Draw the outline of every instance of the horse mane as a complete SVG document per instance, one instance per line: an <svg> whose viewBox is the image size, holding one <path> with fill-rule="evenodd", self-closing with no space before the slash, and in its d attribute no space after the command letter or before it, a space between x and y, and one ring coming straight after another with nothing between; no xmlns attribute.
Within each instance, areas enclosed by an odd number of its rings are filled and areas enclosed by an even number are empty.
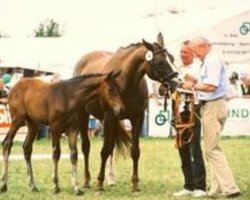
<svg viewBox="0 0 250 200"><path fill-rule="evenodd" d="M143 43L141 42L137 42L139 43L132 43L127 46L123 47L121 47L117 50L119 51L120 50L128 50L130 48L135 48L141 45L143 45ZM161 45L156 42L154 42L153 45L155 45L158 49L162 49Z"/></svg>
<svg viewBox="0 0 250 200"><path fill-rule="evenodd" d="M137 47L143 44L140 42L137 43L132 43L127 46L123 47L121 47L119 48L123 50L133 47Z"/></svg>
<svg viewBox="0 0 250 200"><path fill-rule="evenodd" d="M81 81L85 79L99 77L107 75L103 73L89 73L91 74L86 74L78 76L68 79L62 81L62 82L67 84L69 83L73 83Z"/></svg>

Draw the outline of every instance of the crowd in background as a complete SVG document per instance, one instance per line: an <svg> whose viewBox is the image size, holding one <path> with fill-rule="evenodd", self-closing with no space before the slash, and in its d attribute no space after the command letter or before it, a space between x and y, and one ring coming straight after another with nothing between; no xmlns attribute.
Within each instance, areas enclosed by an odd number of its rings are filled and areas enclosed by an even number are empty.
<svg viewBox="0 0 250 200"><path fill-rule="evenodd" d="M227 97L228 99L240 97L250 97L250 74L242 73L240 75L236 72L234 71L229 78L229 84Z"/></svg>

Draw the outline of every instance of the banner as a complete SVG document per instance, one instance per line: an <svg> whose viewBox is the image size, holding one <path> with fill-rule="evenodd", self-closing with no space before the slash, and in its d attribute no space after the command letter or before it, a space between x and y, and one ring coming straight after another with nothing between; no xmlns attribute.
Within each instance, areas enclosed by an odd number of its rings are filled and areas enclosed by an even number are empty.
<svg viewBox="0 0 250 200"><path fill-rule="evenodd" d="M242 136L240 135L250 136L250 99L244 98L235 98L227 101L228 111L228 115L222 134L224 136ZM163 107L163 99L159 99L156 102L154 98L149 100L148 117L148 136L153 137L169 137L170 133L175 134L173 127L172 130L170 125L171 121L171 117L172 113L171 108L171 101L168 101L167 111L164 111Z"/></svg>
<svg viewBox="0 0 250 200"><path fill-rule="evenodd" d="M172 108L171 102L169 99L167 102L167 109L165 112L164 107L164 100L163 98L155 99L151 99L153 98L149 99L148 116L148 136L151 137L167 137L170 135L171 127L171 119L172 111L171 106Z"/></svg>
<svg viewBox="0 0 250 200"><path fill-rule="evenodd" d="M11 120L8 108L8 106L3 106L5 105L0 104L0 140L1 142L6 135L9 129L11 124ZM27 128L26 126L22 126L18 131L15 137L15 140L22 140L24 139L27 132Z"/></svg>
<svg viewBox="0 0 250 200"><path fill-rule="evenodd" d="M228 101L227 105L228 107L228 117L223 130L223 135L235 136L240 135L246 135L250 136L250 98L236 98Z"/></svg>

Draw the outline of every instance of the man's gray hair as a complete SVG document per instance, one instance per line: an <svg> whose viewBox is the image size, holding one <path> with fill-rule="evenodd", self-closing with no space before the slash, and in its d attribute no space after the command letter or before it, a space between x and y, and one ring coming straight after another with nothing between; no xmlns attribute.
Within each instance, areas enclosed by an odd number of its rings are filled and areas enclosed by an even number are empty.
<svg viewBox="0 0 250 200"><path fill-rule="evenodd" d="M197 36L193 38L193 39L189 42L193 44L203 45L204 44L211 45L210 41L207 39L201 36Z"/></svg>

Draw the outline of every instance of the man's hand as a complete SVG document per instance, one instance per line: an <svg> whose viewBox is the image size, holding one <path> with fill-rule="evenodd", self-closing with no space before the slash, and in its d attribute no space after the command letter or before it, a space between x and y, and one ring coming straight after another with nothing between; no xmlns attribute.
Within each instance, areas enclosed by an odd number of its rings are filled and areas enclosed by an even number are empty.
<svg viewBox="0 0 250 200"><path fill-rule="evenodd" d="M194 84L192 82L186 81L182 84L182 88L188 90L192 90Z"/></svg>
<svg viewBox="0 0 250 200"><path fill-rule="evenodd" d="M197 79L195 79L195 77L189 74L186 74L186 77L185 75L184 80L190 82L194 84L197 83Z"/></svg>

